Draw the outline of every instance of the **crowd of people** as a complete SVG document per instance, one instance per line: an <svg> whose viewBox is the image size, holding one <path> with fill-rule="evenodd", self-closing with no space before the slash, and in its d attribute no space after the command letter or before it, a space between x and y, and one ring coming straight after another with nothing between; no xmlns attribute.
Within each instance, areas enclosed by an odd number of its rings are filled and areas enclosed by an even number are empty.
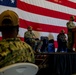
<svg viewBox="0 0 76 75"><path fill-rule="evenodd" d="M43 52L41 53L46 52L46 53L53 52L74 52L73 48L74 44L74 35L73 28L75 28L75 24L74 23L75 17L73 16L71 16L69 22L66 23L67 28L68 32L66 36L65 31L64 29L60 30L60 32L57 36L57 42L58 46L57 51L55 50L54 39L50 39L50 41L48 38L44 37L44 39L40 39L40 40L36 37L33 31L32 26L28 26L27 29L27 30L24 34L24 41L28 43L33 49L35 52L40 52L38 53Z"/></svg>
<svg viewBox="0 0 76 75"><path fill-rule="evenodd" d="M24 41L30 45L33 49L35 52L39 53L43 52L41 53L46 52L55 52L54 39L52 39L48 40L48 37L43 37L43 39L40 39L36 37L33 31L33 30L32 26L28 26L27 29L27 30L24 34Z"/></svg>
<svg viewBox="0 0 76 75"><path fill-rule="evenodd" d="M43 52L45 52L40 50L42 49L43 51L43 49L47 52L55 52L54 39L46 40L47 39L39 40L40 39L36 37L32 30L32 27L30 26L27 27L27 31L24 34L24 41L22 41L17 37L19 30L19 17L14 11L10 10L7 10L3 12L0 15L0 31L2 35L2 40L0 42L0 68L6 66L6 65L10 65L14 63L23 62L27 62L34 63L35 61L34 51L35 52L39 52L37 53ZM70 20L71 21L67 22L68 36L68 42L66 38L65 31L63 30L61 30L59 34L57 36L58 47L57 52L61 52L62 51L66 52L68 49L68 52L73 52L74 37L74 33L72 31L73 28L75 28L75 24L72 22L76 19L74 18L76 17L72 16L71 15Z"/></svg>

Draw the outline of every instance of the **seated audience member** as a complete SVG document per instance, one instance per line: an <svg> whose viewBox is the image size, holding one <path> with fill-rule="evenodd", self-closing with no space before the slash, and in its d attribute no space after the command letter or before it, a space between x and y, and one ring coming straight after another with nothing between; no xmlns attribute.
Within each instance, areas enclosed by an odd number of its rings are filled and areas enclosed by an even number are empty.
<svg viewBox="0 0 76 75"><path fill-rule="evenodd" d="M17 37L19 30L19 17L18 16L14 11L10 10L5 10L7 11L2 12L0 16L0 29L2 36L2 40L0 42L0 68L4 67L5 66L10 65L15 63L26 62L34 63L35 60L33 51L31 47L26 43L22 41L18 38Z"/></svg>
<svg viewBox="0 0 76 75"><path fill-rule="evenodd" d="M50 39L48 45L48 52L55 52L55 50L54 39Z"/></svg>
<svg viewBox="0 0 76 75"><path fill-rule="evenodd" d="M66 31L62 30L61 31L57 36L58 48L57 52L63 52L61 51L66 52L67 48L67 42L65 32Z"/></svg>
<svg viewBox="0 0 76 75"><path fill-rule="evenodd" d="M39 52L41 48L42 44L42 41L38 40L36 40L36 37L32 30L32 28L33 27L29 26L28 25L27 30L24 34L24 41L30 45L30 47L31 45L33 49L37 52Z"/></svg>

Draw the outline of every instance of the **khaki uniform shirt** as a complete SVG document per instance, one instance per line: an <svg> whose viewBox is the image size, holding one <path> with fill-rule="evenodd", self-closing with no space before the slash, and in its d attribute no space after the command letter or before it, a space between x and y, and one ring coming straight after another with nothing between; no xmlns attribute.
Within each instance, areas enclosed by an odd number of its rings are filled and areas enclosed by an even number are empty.
<svg viewBox="0 0 76 75"><path fill-rule="evenodd" d="M70 20L67 24L68 32L68 42L71 43L73 42L74 36L73 38L74 35L72 31L73 28L75 28L75 24L71 21Z"/></svg>
<svg viewBox="0 0 76 75"><path fill-rule="evenodd" d="M75 24L71 21L70 20L67 24L68 32L67 36L68 34L68 49L69 49L73 48L74 40L74 34L72 30L74 27L75 29Z"/></svg>
<svg viewBox="0 0 76 75"><path fill-rule="evenodd" d="M75 26L75 24L71 21L70 20L67 24L67 28L69 29L73 29Z"/></svg>
<svg viewBox="0 0 76 75"><path fill-rule="evenodd" d="M4 40L0 41L0 68L11 64L22 62L27 62L34 63L35 59L34 58L34 54L32 49L29 45L24 42L23 42L18 38L12 38L10 39L5 39L7 40L3 39Z"/></svg>

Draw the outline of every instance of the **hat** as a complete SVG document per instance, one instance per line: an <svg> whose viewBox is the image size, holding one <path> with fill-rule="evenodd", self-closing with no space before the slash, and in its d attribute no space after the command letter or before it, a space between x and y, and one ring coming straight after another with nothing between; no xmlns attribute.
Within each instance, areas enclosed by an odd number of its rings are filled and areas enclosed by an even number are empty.
<svg viewBox="0 0 76 75"><path fill-rule="evenodd" d="M8 19L12 21L12 22L11 26L18 26L19 24L19 17L18 16L14 11L10 10L7 10L3 12L0 14L0 27L3 27L1 26L5 27L2 25L3 20ZM7 26L8 26L8 24L4 25Z"/></svg>
<svg viewBox="0 0 76 75"><path fill-rule="evenodd" d="M28 26L27 28L28 30L32 30L32 26Z"/></svg>

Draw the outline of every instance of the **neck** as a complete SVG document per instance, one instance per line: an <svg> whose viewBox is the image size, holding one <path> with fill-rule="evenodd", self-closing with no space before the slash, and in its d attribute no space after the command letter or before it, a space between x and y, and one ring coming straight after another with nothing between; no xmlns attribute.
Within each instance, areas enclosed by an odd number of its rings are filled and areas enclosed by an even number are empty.
<svg viewBox="0 0 76 75"><path fill-rule="evenodd" d="M2 32L2 37L3 39L12 38L16 38L17 37L17 33L16 32L10 33L12 32L6 33L8 32Z"/></svg>
<svg viewBox="0 0 76 75"><path fill-rule="evenodd" d="M10 35L6 36L8 35L2 35L2 39L12 38L16 38L17 36Z"/></svg>

